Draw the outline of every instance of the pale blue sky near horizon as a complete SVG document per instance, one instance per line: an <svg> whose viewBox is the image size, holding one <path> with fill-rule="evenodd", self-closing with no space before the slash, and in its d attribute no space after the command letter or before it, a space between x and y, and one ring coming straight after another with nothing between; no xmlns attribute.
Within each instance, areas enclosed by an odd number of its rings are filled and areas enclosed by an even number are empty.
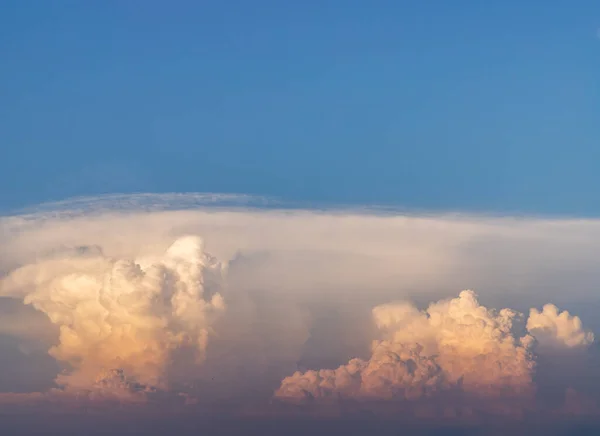
<svg viewBox="0 0 600 436"><path fill-rule="evenodd" d="M292 202L390 205L418 209L585 215L600 215L600 3L596 0L528 2L518 1L321 1L287 2L270 0L176 1L59 1L6 0L0 3L0 212L74 196L121 192L214 192L265 195Z"/></svg>

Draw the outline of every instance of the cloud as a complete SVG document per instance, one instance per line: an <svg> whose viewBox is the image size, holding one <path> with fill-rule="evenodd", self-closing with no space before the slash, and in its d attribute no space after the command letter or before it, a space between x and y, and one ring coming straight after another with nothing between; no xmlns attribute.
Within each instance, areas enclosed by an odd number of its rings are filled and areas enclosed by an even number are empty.
<svg viewBox="0 0 600 436"><path fill-rule="evenodd" d="M581 320L578 316L573 316L567 311L560 312L558 308L552 304L545 304L541 312L534 308L531 309L527 324L527 329L538 338L542 345L547 346L582 347L592 344L594 340L594 333L584 330Z"/></svg>
<svg viewBox="0 0 600 436"><path fill-rule="evenodd" d="M392 414L409 410L412 416L426 415L438 419L452 417L469 420L481 415L507 414L522 417L524 413L539 412L596 416L600 410L597 404L600 392L598 388L579 391L572 386L577 380L587 386L598 377L598 361L592 361L589 354L574 354L571 350L591 346L594 336L584 329L579 319L559 310L554 305L546 305L543 312L531 309L526 332L516 326L522 315L510 309L494 310L480 305L473 291L462 291L457 298L435 302L422 311L406 301L376 306L372 311L374 323L378 326L378 338L373 341L371 356L367 359L355 358L335 369L298 371L284 379L274 394L274 398L288 404L316 406L305 410L309 414L321 413L334 405L348 407L348 401L355 401L355 410L369 410L378 413L390 413L390 408L381 407L383 401L394 405ZM548 397L556 395L556 388L559 396L558 404Z"/></svg>
<svg viewBox="0 0 600 436"><path fill-rule="evenodd" d="M209 338L210 325L224 308L223 298L218 292L223 266L203 251L202 241L194 236L178 238L166 251L163 256L143 258L133 260L108 258L98 251L76 251L24 266L13 271L2 282L2 295L18 298L47 315L50 322L60 327L59 343L48 351L51 356L73 368L67 375L58 375L56 382L67 389L84 389L98 385L98 374L107 371L123 371L139 382L156 386L166 386L165 375L170 356L176 349L187 348L192 351L195 363L203 360ZM112 386L123 392L122 383L103 383L103 387Z"/></svg>
<svg viewBox="0 0 600 436"><path fill-rule="evenodd" d="M529 396L534 392L532 378L535 362L530 349L534 339L529 336L515 337L512 331L515 312L505 309L497 313L480 305L472 291L463 291L457 298L432 304L426 311L420 311L410 304L404 303L379 306L373 309L373 316L383 339L375 339L371 357L367 360L355 359L335 370L326 370L299 372L283 380L281 387L276 391L275 396L281 398L315 398L332 396L371 399L417 399L434 395L440 391L455 389L477 396L497 397Z"/></svg>
<svg viewBox="0 0 600 436"><path fill-rule="evenodd" d="M594 220L477 216L455 214L423 215L371 210L302 210L295 208L265 208L261 199L194 195L116 196L50 205L0 219L0 294L5 300L0 334L18 339L20 346L0 353L30 352L32 365L48 365L38 356L43 349L60 367L52 389L30 394L4 392L0 398L5 403L70 404L75 397L92 403L177 404L198 409L226 406L245 411L250 403L265 411L283 412L279 400L285 398L354 408L366 401L378 410L402 410L410 416L471 416L478 411L568 410L595 411L591 405L600 398L600 383L590 382L584 387L576 375L594 375L596 347L592 330L598 326L596 289L600 273L595 264L600 223ZM557 402L547 405L540 401L540 393L550 389ZM15 312L16 301L36 310ZM30 386L27 380L15 379L15 385Z"/></svg>

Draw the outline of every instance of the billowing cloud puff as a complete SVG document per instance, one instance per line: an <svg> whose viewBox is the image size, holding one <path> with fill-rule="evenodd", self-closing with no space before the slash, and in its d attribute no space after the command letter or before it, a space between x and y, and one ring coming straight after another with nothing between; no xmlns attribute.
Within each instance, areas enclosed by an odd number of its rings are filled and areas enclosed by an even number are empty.
<svg viewBox="0 0 600 436"><path fill-rule="evenodd" d="M480 305L473 291L462 291L458 298L443 301L430 305L426 312L402 311L390 319L387 305L373 309L375 320L380 329L384 329L394 343L417 343L424 347L424 353L428 356L435 356L451 383L460 383L464 389L487 394L495 393L498 389L519 392L528 390L530 386L530 377L533 366L529 350L531 337L516 338L512 330L514 318L519 314L509 309L503 309L497 313Z"/></svg>
<svg viewBox="0 0 600 436"><path fill-rule="evenodd" d="M174 353L186 349L191 351L196 362L200 363L204 360L211 325L225 307L223 298L219 292L223 271L222 265L203 251L202 241L198 237L188 236L176 240L162 256L133 259L115 259L104 256L100 250L80 250L30 264L13 271L2 283L2 295L23 298L24 302L46 314L52 323L60 327L59 343L48 351L52 356L70 367L66 373L58 376L56 382L66 389L91 389L95 391L108 391L132 392L129 378L135 382L163 388L168 384L166 373Z"/></svg>
<svg viewBox="0 0 600 436"><path fill-rule="evenodd" d="M373 309L373 317L384 339L375 341L371 356L367 361L355 359L335 370L309 371L305 373L296 372L293 376L286 378L275 394L279 398L308 398L333 396L384 399L412 399L431 395L441 390L456 388L474 395L487 396L530 395L533 391L532 376L535 365L530 349L533 339L529 335L518 339L512 331L515 312L505 309L497 313L480 305L472 291L463 291L457 298L432 304L426 311L420 311L408 303L383 305Z"/></svg>
<svg viewBox="0 0 600 436"><path fill-rule="evenodd" d="M334 370L311 370L304 373L298 372L284 379L275 396L281 398L302 400L320 398L411 399L429 395L448 384L442 370L435 360L422 355L422 348L417 345L411 347L386 341L379 341L374 345L373 356L368 360L355 358Z"/></svg>
<svg viewBox="0 0 600 436"><path fill-rule="evenodd" d="M590 345L594 340L594 334L584 329L581 321L578 316L573 316L566 310L561 312L554 304L545 304L541 312L534 308L531 309L527 324L528 331L537 338L541 345L547 346L581 347Z"/></svg>

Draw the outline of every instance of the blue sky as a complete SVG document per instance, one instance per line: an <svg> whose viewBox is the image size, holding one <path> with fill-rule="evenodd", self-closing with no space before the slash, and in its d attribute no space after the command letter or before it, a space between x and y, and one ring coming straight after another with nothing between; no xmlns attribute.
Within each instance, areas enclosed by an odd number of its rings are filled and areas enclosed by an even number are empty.
<svg viewBox="0 0 600 436"><path fill-rule="evenodd" d="M0 211L71 196L118 192L215 191L267 195L298 202L396 205L407 208L592 215L600 214L600 4L597 0L528 2L518 1L306 1L302 2L266 1L46 1L5 0L0 5Z"/></svg>

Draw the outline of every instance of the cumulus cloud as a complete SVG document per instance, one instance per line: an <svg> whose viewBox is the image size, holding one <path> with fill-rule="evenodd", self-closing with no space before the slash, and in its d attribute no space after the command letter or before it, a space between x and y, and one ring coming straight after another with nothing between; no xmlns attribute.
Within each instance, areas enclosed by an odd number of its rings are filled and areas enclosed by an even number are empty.
<svg viewBox="0 0 600 436"><path fill-rule="evenodd" d="M0 352L27 353L35 363L41 349L62 366L52 389L30 394L4 392L0 397L2 404L85 401L145 404L159 401L190 405L259 403L267 409L275 391L275 398L342 404L347 401L393 404L393 410L410 403L414 415L432 405L445 416L469 413L475 406L535 408L545 388L555 385L560 404L551 407L589 411L600 394L600 386L581 386L576 374L594 374L594 326L598 305L594 295L600 274L595 264L600 224L590 220L466 216L455 214L420 216L390 211L267 209L249 207L249 198L236 208L234 198L181 196L122 197L45 206L42 210L0 218L0 296L12 301L0 320L0 335L16 337L21 345ZM15 315L14 300L46 316L44 321L27 311Z"/></svg>
<svg viewBox="0 0 600 436"><path fill-rule="evenodd" d="M373 317L384 339L374 341L372 356L367 360L355 359L335 370L309 371L305 373L298 372L284 380L274 395L281 398L310 398L335 396L382 399L413 399L433 395L439 391L456 388L471 394L483 396L500 396L531 395L533 391L532 376L535 364L530 348L534 339L529 336L516 338L512 332L514 312L505 308L497 313L480 305L472 291L463 291L457 298L432 304L426 311L420 311L408 303L379 306L373 309Z"/></svg>
<svg viewBox="0 0 600 436"><path fill-rule="evenodd" d="M584 347L590 345L594 340L594 333L584 330L581 320L578 316L573 316L566 310L561 312L554 304L545 304L541 312L534 308L531 309L527 324L527 329L539 340L542 345L547 346Z"/></svg>
<svg viewBox="0 0 600 436"><path fill-rule="evenodd" d="M159 387L167 386L168 381L165 377L172 353L183 348L192 349L196 363L204 360L211 325L225 307L222 296L218 292L223 272L222 265L203 251L202 241L197 237L189 236L177 239L162 256L133 259L116 259L104 256L98 251L80 250L23 266L10 273L2 282L2 295L21 299L47 315L50 321L60 328L59 341L48 353L59 361L68 364L71 369L57 377L56 382L67 389L111 388L116 391L129 392L124 377L129 377L138 382Z"/></svg>
<svg viewBox="0 0 600 436"><path fill-rule="evenodd" d="M584 329L580 320L548 304L542 312L532 309L526 324L528 332L519 327L522 315L510 309L494 310L480 305L473 291L462 291L457 298L432 303L426 310L420 310L411 303L404 302L381 305L374 308L372 313L379 337L373 341L371 356L367 359L355 358L335 369L298 371L284 379L274 394L275 398L287 403L327 405L352 400L371 408L381 409L381 401L393 401L397 412L409 409L415 414L426 412L427 416L459 416L472 418L474 412L489 414L516 414L520 417L525 411L543 410L559 413L593 415L600 410L597 405L598 389L580 391L572 387L578 382L589 385L598 376L597 369L589 354L577 355L569 352L575 348L588 347L594 342L592 333ZM558 403L548 396L558 396Z"/></svg>

